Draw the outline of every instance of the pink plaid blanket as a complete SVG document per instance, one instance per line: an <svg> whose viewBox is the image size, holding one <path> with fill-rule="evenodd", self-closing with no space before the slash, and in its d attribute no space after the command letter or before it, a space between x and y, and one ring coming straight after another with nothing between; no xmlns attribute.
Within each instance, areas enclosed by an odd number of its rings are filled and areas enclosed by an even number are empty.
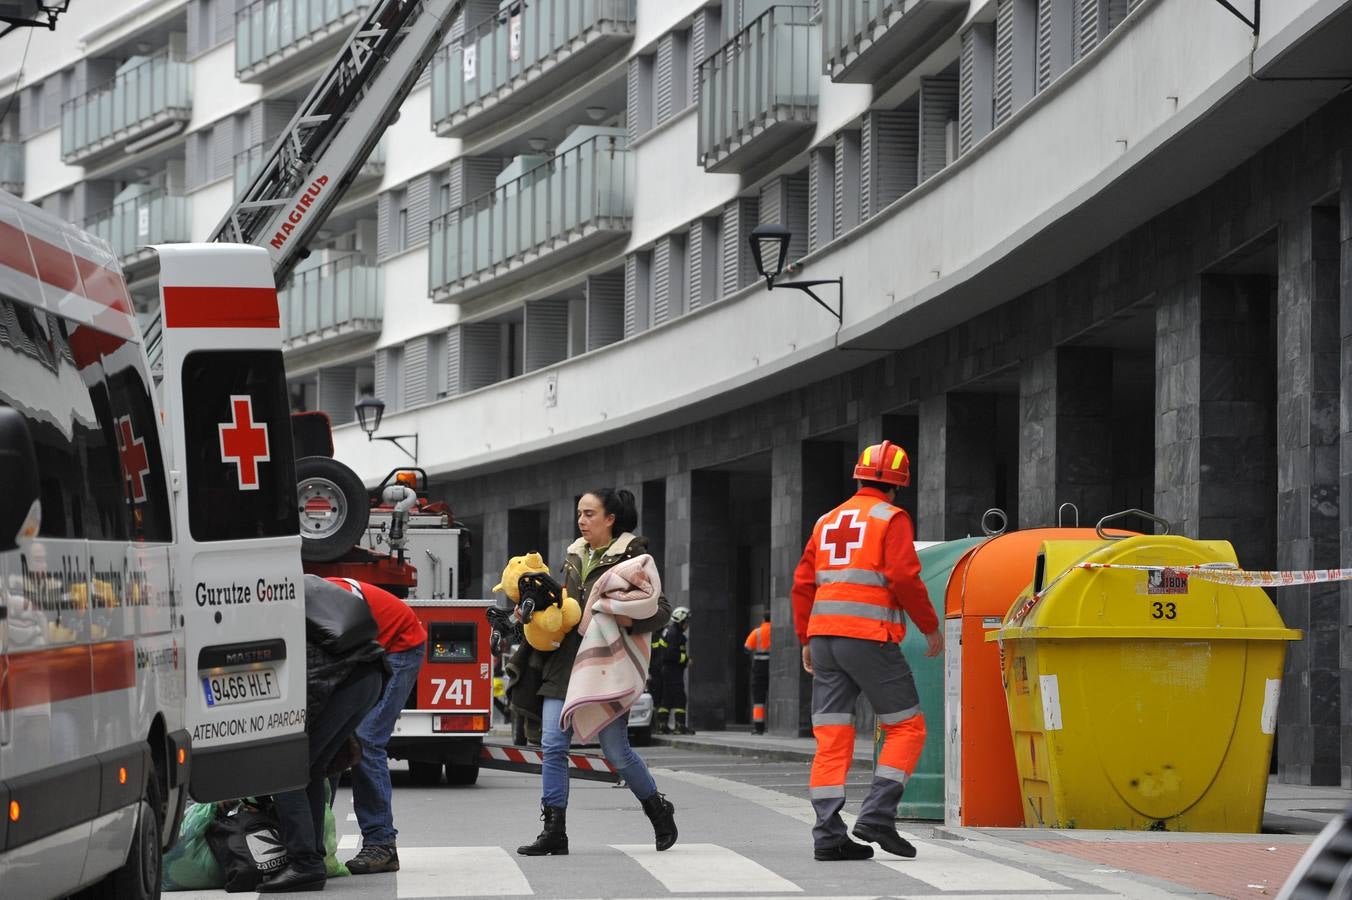
<svg viewBox="0 0 1352 900"><path fill-rule="evenodd" d="M651 635L632 634L617 622L616 616L626 616L633 620L649 618L657 612L661 583L652 555L644 554L619 563L601 575L590 592L578 630L582 638L571 674L561 718L562 728L572 727L578 741L590 741L607 725L628 711L645 690L651 650Z"/></svg>

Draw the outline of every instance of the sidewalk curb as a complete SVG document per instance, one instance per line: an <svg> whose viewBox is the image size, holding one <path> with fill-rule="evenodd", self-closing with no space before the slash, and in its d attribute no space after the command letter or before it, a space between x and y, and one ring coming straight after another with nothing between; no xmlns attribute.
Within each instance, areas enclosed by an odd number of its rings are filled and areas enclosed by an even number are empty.
<svg viewBox="0 0 1352 900"><path fill-rule="evenodd" d="M750 742L737 744L700 741L697 736L658 735L654 734L651 739L653 746L666 746L675 749L698 752L719 753L742 757L754 757L786 761L812 761L814 753L810 751L770 745L755 744ZM856 753L852 759L859 761L873 762L871 754Z"/></svg>

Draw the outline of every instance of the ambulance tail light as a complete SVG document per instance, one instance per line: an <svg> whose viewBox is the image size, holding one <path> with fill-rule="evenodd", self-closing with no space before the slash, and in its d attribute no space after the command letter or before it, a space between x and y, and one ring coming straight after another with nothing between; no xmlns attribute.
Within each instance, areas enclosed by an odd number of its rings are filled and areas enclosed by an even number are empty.
<svg viewBox="0 0 1352 900"><path fill-rule="evenodd" d="M487 716L483 714L448 714L433 716L433 733L460 732L484 732L488 730Z"/></svg>

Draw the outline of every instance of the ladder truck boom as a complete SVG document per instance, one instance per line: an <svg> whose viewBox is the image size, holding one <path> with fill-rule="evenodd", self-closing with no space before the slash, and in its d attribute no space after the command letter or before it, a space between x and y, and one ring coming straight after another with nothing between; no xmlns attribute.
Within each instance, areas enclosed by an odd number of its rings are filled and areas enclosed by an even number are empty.
<svg viewBox="0 0 1352 900"><path fill-rule="evenodd" d="M277 282L282 283L305 254L310 239L323 224L368 157L439 46L465 0L376 0L273 146L254 178L207 239L254 244L268 250Z"/></svg>

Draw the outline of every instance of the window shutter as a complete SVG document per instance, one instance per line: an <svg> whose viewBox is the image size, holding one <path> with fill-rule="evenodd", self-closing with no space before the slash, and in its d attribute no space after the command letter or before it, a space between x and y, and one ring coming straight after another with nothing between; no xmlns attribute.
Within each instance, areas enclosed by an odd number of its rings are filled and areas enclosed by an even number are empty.
<svg viewBox="0 0 1352 900"><path fill-rule="evenodd" d="M652 57L639 56L629 60L626 81L627 120L628 139L632 141L652 128Z"/></svg>
<svg viewBox="0 0 1352 900"><path fill-rule="evenodd" d="M948 123L957 117L958 83L955 75L939 75L921 79L919 115L920 141L920 156L919 179L921 183L945 168L948 157L947 133Z"/></svg>
<svg viewBox="0 0 1352 900"><path fill-rule="evenodd" d="M207 0L189 0L187 7L186 40L186 52L191 58L210 46L210 35L208 30L211 22Z"/></svg>
<svg viewBox="0 0 1352 900"><path fill-rule="evenodd" d="M721 255L722 295L726 296L753 282L759 277L750 254L748 240L751 232L758 223L758 200L753 198L736 198L724 207L722 219L722 251Z"/></svg>
<svg viewBox="0 0 1352 900"><path fill-rule="evenodd" d="M379 350L375 353L374 362L374 396L386 402L389 408L389 400L387 388L388 375L387 370L387 353L383 350Z"/></svg>
<svg viewBox="0 0 1352 900"><path fill-rule="evenodd" d="M809 154L808 177L808 244L811 251L830 242L834 235L834 147L824 147L812 150Z"/></svg>
<svg viewBox="0 0 1352 900"><path fill-rule="evenodd" d="M405 342L403 355L404 385L403 398L405 407L412 407L429 401L432 397L429 390L429 348L430 336L421 336Z"/></svg>
<svg viewBox="0 0 1352 900"><path fill-rule="evenodd" d="M993 126L994 48L994 27L987 23L978 23L967 29L962 36L962 49L960 62L959 109L959 153L964 153L989 132Z"/></svg>
<svg viewBox="0 0 1352 900"><path fill-rule="evenodd" d="M385 357L385 395L380 395L387 405L386 412L392 412L399 411L405 408L404 357L404 349L402 345L387 347L380 355Z"/></svg>
<svg viewBox="0 0 1352 900"><path fill-rule="evenodd" d="M704 7L695 12L690 33L690 47L689 51L691 75L689 96L692 102L699 102L699 67L721 44L720 33L721 25L719 8Z"/></svg>
<svg viewBox="0 0 1352 900"><path fill-rule="evenodd" d="M377 260L383 260L390 255L394 246L392 235L392 224L396 216L395 205L397 192L389 191L380 194L377 206Z"/></svg>
<svg viewBox="0 0 1352 900"><path fill-rule="evenodd" d="M861 188L861 217L867 219L878 214L881 210L916 186L918 171L918 156L917 113L915 105L891 111L872 111L865 114L861 134L861 171L866 168L869 174L868 183Z"/></svg>
<svg viewBox="0 0 1352 900"><path fill-rule="evenodd" d="M859 224L860 186L860 136L858 131L843 130L836 135L833 193L833 235L839 237Z"/></svg>
<svg viewBox="0 0 1352 900"><path fill-rule="evenodd" d="M499 380L500 329L498 324L489 322L464 324L452 326L447 333L448 394L454 396L488 386Z"/></svg>
<svg viewBox="0 0 1352 900"><path fill-rule="evenodd" d="M320 370L317 376L317 408L329 416L333 425L342 425L355 421L356 383L356 370L351 367L335 367Z"/></svg>
<svg viewBox="0 0 1352 900"><path fill-rule="evenodd" d="M199 132L188 135L185 145L185 162L186 188L191 191L201 185L203 181L200 175L202 164L202 146L203 134Z"/></svg>
<svg viewBox="0 0 1352 900"><path fill-rule="evenodd" d="M670 262L670 245L666 237L658 240L651 254L652 264L652 295L651 299L652 309L651 322L654 327L665 323L670 317Z"/></svg>
<svg viewBox="0 0 1352 900"><path fill-rule="evenodd" d="M587 277L586 283L586 350L592 350L619 341L625 336L625 277L616 272Z"/></svg>
<svg viewBox="0 0 1352 900"><path fill-rule="evenodd" d="M688 260L688 311L694 310L717 301L721 290L718 263L721 252L719 233L719 218L702 218L694 222L689 233L687 246Z"/></svg>
<svg viewBox="0 0 1352 900"><path fill-rule="evenodd" d="M211 152L212 166L209 180L212 181L231 176L233 167L233 156L235 151L234 140L235 122L230 118L220 119L212 128L212 148Z"/></svg>
<svg viewBox="0 0 1352 900"><path fill-rule="evenodd" d="M529 302L525 306L524 319L525 339L524 370L530 372L550 366L567 358L569 300L560 298L552 298Z"/></svg>
<svg viewBox="0 0 1352 900"><path fill-rule="evenodd" d="M1077 0L1039 0L1037 30L1037 91L1042 91L1070 66L1073 58L1075 13L1072 4Z"/></svg>
<svg viewBox="0 0 1352 900"><path fill-rule="evenodd" d="M1013 80L1014 22L1015 0L998 0L996 20L995 51L995 98L994 125L1001 124L1013 114Z"/></svg>
<svg viewBox="0 0 1352 900"><path fill-rule="evenodd" d="M775 178L762 188L759 206L759 221L767 223L780 223L792 233L787 259L793 261L806 255L808 243L808 176L804 173Z"/></svg>
<svg viewBox="0 0 1352 900"><path fill-rule="evenodd" d="M64 100L71 99L75 96L72 70L68 70L46 80L43 95L43 111L42 128L48 128L61 124L61 110Z"/></svg>
<svg viewBox="0 0 1352 900"><path fill-rule="evenodd" d="M685 314L688 307L687 287L688 283L688 236L685 231L666 236L663 241L667 247L668 267L668 303L669 317L673 319Z"/></svg>
<svg viewBox="0 0 1352 900"><path fill-rule="evenodd" d="M1037 19L1037 56L1036 87L1037 93L1043 90L1052 82L1052 14L1054 0L1039 0Z"/></svg>
<svg viewBox="0 0 1352 900"><path fill-rule="evenodd" d="M651 299L649 293L651 275L650 270L650 254L645 251L627 255L625 262L624 285L624 337L629 338L649 328L648 316Z"/></svg>
<svg viewBox="0 0 1352 900"><path fill-rule="evenodd" d="M668 32L659 41L654 64L655 68L656 94L655 124L660 124L668 120L676 109L673 94L675 75L673 70L674 56L674 35Z"/></svg>
<svg viewBox="0 0 1352 900"><path fill-rule="evenodd" d="M431 174L427 173L416 178L409 182L406 189L406 207L408 211L408 234L404 249L426 242L428 238L430 215Z"/></svg>
<svg viewBox="0 0 1352 900"><path fill-rule="evenodd" d="M232 0L213 0L215 24L213 39L213 46L236 39L236 2Z"/></svg>

